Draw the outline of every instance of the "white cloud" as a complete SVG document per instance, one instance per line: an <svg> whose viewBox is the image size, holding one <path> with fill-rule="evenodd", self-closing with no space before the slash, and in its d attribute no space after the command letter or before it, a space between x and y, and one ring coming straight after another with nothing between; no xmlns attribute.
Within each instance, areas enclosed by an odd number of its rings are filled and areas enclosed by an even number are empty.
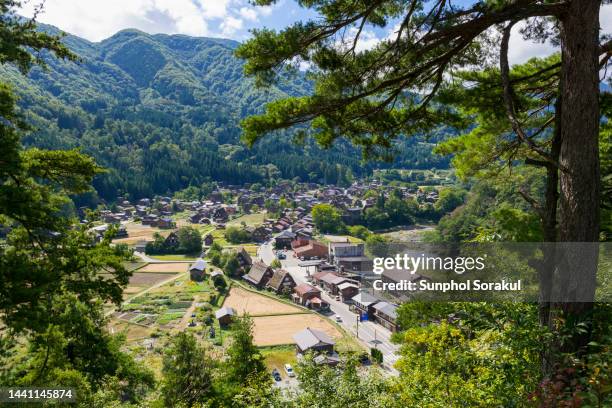
<svg viewBox="0 0 612 408"><path fill-rule="evenodd" d="M558 50L549 43L541 43L525 40L520 32L521 29L525 27L526 22L522 21L515 25L512 29L509 45L508 54L508 59L511 65L524 63L531 58L536 57L546 57Z"/></svg>
<svg viewBox="0 0 612 408"><path fill-rule="evenodd" d="M192 35L209 35L206 18L191 0L114 0L96 1L82 0L78 1L70 0L46 0L43 11L38 17L39 21L57 26L67 32L81 36L93 41L99 41L112 35L120 30L128 28L136 28L144 31L158 33L182 33ZM41 2L35 0L26 3L20 12L26 16L31 16L34 7Z"/></svg>
<svg viewBox="0 0 612 408"><path fill-rule="evenodd" d="M605 33L610 34L612 33L612 5L608 4L602 6L600 12L600 22L601 32Z"/></svg>
<svg viewBox="0 0 612 408"><path fill-rule="evenodd" d="M381 40L375 33L367 29L363 29L360 34L355 45L355 51L358 52L369 50L375 47ZM346 35L337 39L336 43L336 47L341 50L348 50L352 48L354 44L354 40L358 32L358 27L352 27L346 31Z"/></svg>
<svg viewBox="0 0 612 408"><path fill-rule="evenodd" d="M382 40L377 37L375 33L371 32L372 31L363 30L361 33L356 46L356 51L359 52L372 49Z"/></svg>
<svg viewBox="0 0 612 408"><path fill-rule="evenodd" d="M252 8L246 7L242 7L239 12L242 17L246 20L252 21L256 21L258 17L258 14L256 10Z"/></svg>
<svg viewBox="0 0 612 408"><path fill-rule="evenodd" d="M545 57L559 50L558 47L555 47L549 43L540 43L524 40L520 34L519 30L525 26L525 22L521 20L512 30L512 34L509 45L509 52L508 56L510 64L518 64L523 63L534 57ZM600 11L600 21L601 33L609 34L612 33L612 5L603 5Z"/></svg>
<svg viewBox="0 0 612 408"><path fill-rule="evenodd" d="M205 18L225 18L228 14L228 7L230 3L230 0L199 0L199 3Z"/></svg>
<svg viewBox="0 0 612 408"><path fill-rule="evenodd" d="M255 24L260 16L268 16L272 11L273 7L251 7L247 0L77 0L45 0L43 12L37 17L40 22L54 25L69 33L77 35L93 41L99 41L109 37L122 29L134 28L151 33L178 33L197 36L224 36L234 38L243 38L246 33L245 20ZM32 0L25 3L20 12L27 17L31 16L35 7L43 0Z"/></svg>
<svg viewBox="0 0 612 408"><path fill-rule="evenodd" d="M243 27L243 22L241 19L229 16L222 22L220 26L222 30L222 35L227 36L231 36Z"/></svg>

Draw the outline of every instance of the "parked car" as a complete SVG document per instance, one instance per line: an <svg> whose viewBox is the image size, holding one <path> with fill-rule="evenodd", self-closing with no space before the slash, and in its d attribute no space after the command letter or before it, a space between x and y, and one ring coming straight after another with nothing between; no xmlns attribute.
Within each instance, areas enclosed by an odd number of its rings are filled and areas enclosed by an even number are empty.
<svg viewBox="0 0 612 408"><path fill-rule="evenodd" d="M286 259L286 255L284 253L280 252L277 254L277 258L280 260L282 260Z"/></svg>
<svg viewBox="0 0 612 408"><path fill-rule="evenodd" d="M338 295L337 295L333 298L337 301L340 301L341 299L342 298Z"/></svg>
<svg viewBox="0 0 612 408"><path fill-rule="evenodd" d="M193 318L197 317L196 316L196 313L192 313L191 316Z"/></svg>
<svg viewBox="0 0 612 408"><path fill-rule="evenodd" d="M285 363L284 368L286 372L289 377L295 377L295 373L291 365L290 364L286 364Z"/></svg>
<svg viewBox="0 0 612 408"><path fill-rule="evenodd" d="M367 353L363 353L359 356L358 361L363 365L369 365L371 362L368 354Z"/></svg>
<svg viewBox="0 0 612 408"><path fill-rule="evenodd" d="M340 315L336 315L335 317L335 321L339 323L341 323L343 320L341 316Z"/></svg>
<svg viewBox="0 0 612 408"><path fill-rule="evenodd" d="M281 381L281 376L278 370L276 368L272 370L272 376L276 382Z"/></svg>

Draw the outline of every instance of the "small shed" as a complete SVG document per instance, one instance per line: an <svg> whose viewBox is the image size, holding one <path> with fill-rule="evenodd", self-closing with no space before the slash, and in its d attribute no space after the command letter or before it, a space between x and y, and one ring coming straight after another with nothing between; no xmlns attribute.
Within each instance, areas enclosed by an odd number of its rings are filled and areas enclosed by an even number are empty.
<svg viewBox="0 0 612 408"><path fill-rule="evenodd" d="M222 308L218 310L215 312L215 316L221 326L225 326L229 325L232 321L236 313L235 309L234 309L230 307L222 307Z"/></svg>
<svg viewBox="0 0 612 408"><path fill-rule="evenodd" d="M191 280L196 281L202 281L204 276L204 272L206 267L206 262L202 259L198 259L196 262L191 265L189 269L190 275Z"/></svg>
<svg viewBox="0 0 612 408"><path fill-rule="evenodd" d="M337 286L339 293L343 302L347 303L351 301L351 299L359 293L359 288L356 284L348 282L344 282Z"/></svg>

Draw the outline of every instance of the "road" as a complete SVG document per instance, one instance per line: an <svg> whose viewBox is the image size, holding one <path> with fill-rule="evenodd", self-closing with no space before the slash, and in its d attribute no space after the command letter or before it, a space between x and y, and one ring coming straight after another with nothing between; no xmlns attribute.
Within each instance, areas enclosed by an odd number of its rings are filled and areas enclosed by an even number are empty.
<svg viewBox="0 0 612 408"><path fill-rule="evenodd" d="M399 347L390 341L391 333L385 328L373 322L357 322L357 315L349 310L349 306L341 301L337 301L323 291L322 296L323 300L329 303L331 311L342 318L342 322L339 323L346 331L354 335L368 348L375 347L382 351L384 364L391 374L398 375L397 371L392 367L398 358L398 351ZM297 283L309 283L307 280L308 273L306 268L298 266L299 260L294 257L292 251L286 251L287 255L287 259L281 261L282 267L289 272ZM276 257L271 243L267 243L259 247L258 252L258 257L265 263L269 265Z"/></svg>

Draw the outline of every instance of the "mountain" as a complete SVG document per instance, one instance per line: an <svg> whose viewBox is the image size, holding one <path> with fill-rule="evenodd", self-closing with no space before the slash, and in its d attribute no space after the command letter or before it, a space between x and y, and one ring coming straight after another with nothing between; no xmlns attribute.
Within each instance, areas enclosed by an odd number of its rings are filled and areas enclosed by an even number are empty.
<svg viewBox="0 0 612 408"><path fill-rule="evenodd" d="M414 168L447 167L448 159L431 156L431 146L421 139L403 140L396 164L361 164L361 152L344 142L329 150L322 150L308 140L303 147L292 142L292 132L284 131L264 139L251 150L240 144L239 120L248 115L261 112L265 103L278 98L305 94L311 91L311 84L300 74L286 75L271 89L258 89L242 73L242 61L232 55L238 43L230 40L159 34L152 35L131 29L121 31L97 44L69 34L63 42L81 58L77 63L57 60L44 53L40 55L47 64L46 70L36 66L25 78L12 67L0 67L0 75L15 87L24 116L34 129L23 138L25 144L51 149L80 148L109 170L95 180L94 185L100 197L110 200L126 192L134 198L168 193L211 180L237 184L262 181L269 177L295 178L330 183L345 183L352 175L363 176L380 166L408 166ZM60 33L56 27L42 26L45 31Z"/></svg>

